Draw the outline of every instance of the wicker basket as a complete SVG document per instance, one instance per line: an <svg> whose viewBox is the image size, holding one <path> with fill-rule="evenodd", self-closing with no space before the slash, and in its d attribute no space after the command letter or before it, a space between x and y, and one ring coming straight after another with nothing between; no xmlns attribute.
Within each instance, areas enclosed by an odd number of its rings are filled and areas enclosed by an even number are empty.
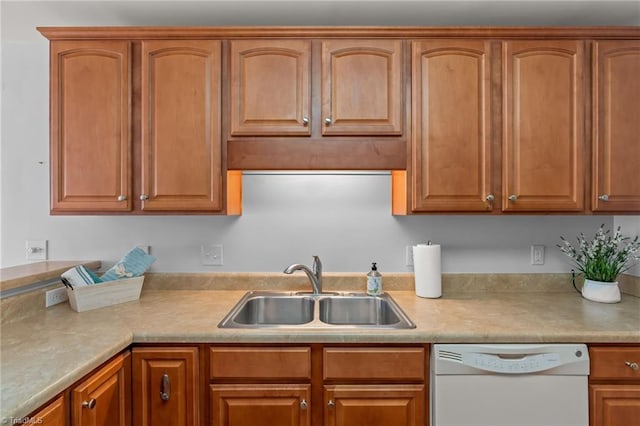
<svg viewBox="0 0 640 426"><path fill-rule="evenodd" d="M144 276L117 280L72 289L67 289L69 303L72 309L77 312L82 312L121 303L138 300L140 297Z"/></svg>

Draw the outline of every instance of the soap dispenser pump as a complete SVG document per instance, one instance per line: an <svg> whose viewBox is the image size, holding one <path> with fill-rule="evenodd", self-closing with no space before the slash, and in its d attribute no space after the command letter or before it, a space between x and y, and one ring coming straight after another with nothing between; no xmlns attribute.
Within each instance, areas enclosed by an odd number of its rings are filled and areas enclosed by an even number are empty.
<svg viewBox="0 0 640 426"><path fill-rule="evenodd" d="M367 275L367 294L372 296L376 296L382 294L382 275L378 272L376 264L378 262L373 262L370 271Z"/></svg>

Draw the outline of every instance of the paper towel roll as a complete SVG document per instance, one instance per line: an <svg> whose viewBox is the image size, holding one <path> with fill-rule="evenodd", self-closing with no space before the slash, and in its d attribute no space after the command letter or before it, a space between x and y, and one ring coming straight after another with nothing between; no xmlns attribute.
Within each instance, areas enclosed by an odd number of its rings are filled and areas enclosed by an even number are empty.
<svg viewBox="0 0 640 426"><path fill-rule="evenodd" d="M417 296L428 298L438 298L442 296L441 275L441 250L440 245L428 244L420 244L413 247L413 260L414 266L415 288Z"/></svg>

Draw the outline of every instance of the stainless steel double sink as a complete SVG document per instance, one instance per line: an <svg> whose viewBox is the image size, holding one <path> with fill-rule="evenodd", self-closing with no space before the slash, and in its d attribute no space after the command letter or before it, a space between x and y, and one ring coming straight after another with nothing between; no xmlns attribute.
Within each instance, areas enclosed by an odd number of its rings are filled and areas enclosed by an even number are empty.
<svg viewBox="0 0 640 426"><path fill-rule="evenodd" d="M219 324L219 328L276 328L280 327L313 328L317 327L330 328L340 327L355 328L372 328L405 329L415 328L415 325L389 295L371 296L364 293L345 292L316 294L296 292L279 292L253 291L245 294Z"/></svg>

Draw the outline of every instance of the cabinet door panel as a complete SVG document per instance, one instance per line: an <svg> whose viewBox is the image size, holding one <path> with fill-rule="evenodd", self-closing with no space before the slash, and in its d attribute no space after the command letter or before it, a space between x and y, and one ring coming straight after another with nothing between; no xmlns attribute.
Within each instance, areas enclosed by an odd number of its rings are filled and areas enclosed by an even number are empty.
<svg viewBox="0 0 640 426"><path fill-rule="evenodd" d="M355 135L359 134L402 135L403 98L402 59L402 41L396 40L333 40L322 42L322 135ZM331 119L329 125L323 120Z"/></svg>
<svg viewBox="0 0 640 426"><path fill-rule="evenodd" d="M47 405L47 406L31 416L29 417L36 420L37 424L45 426L67 426L67 411L66 407L67 403L67 399L62 395L52 402Z"/></svg>
<svg viewBox="0 0 640 426"><path fill-rule="evenodd" d="M135 425L146 426L164 425L169 426L187 426L199 424L199 371L197 367L198 357L198 348L133 348L133 393L134 397L133 418Z"/></svg>
<svg viewBox="0 0 640 426"><path fill-rule="evenodd" d="M130 43L126 41L56 41L51 43L51 115L50 119L51 163L51 211L127 211L131 209L131 195L130 166L131 158L130 125L130 100L131 84Z"/></svg>
<svg viewBox="0 0 640 426"><path fill-rule="evenodd" d="M486 201L486 197L493 192L491 170L492 159L491 140L490 86L490 42L466 40L434 40L412 43L413 65L413 100L414 130L412 148L413 191L412 211L486 211L492 209L492 203Z"/></svg>
<svg viewBox="0 0 640 426"><path fill-rule="evenodd" d="M504 43L503 56L504 123L503 172L503 211L579 211L584 209L584 121L583 71L584 53L583 42L571 40L551 41L510 41Z"/></svg>
<svg viewBox="0 0 640 426"><path fill-rule="evenodd" d="M130 375L131 361L129 353L118 356L82 383L73 389L71 393L72 403L72 426L127 426L131 425Z"/></svg>
<svg viewBox="0 0 640 426"><path fill-rule="evenodd" d="M302 40L248 40L248 41L230 41L230 74L231 78L230 101L231 135L310 135L310 86L311 42Z"/></svg>
<svg viewBox="0 0 640 426"><path fill-rule="evenodd" d="M640 211L640 179L637 174L640 169L640 77L640 41L595 41L593 49L593 112L593 182L592 207L594 211Z"/></svg>
<svg viewBox="0 0 640 426"><path fill-rule="evenodd" d="M590 399L590 426L623 426L635 424L640 417L640 385L590 385L589 389Z"/></svg>
<svg viewBox="0 0 640 426"><path fill-rule="evenodd" d="M311 389L310 385L257 385L210 385L211 426L310 426L310 401Z"/></svg>
<svg viewBox="0 0 640 426"><path fill-rule="evenodd" d="M385 426L389 425L402 426L417 426L425 424L425 391L423 385L371 385L361 386L338 385L334 386L325 386L325 426Z"/></svg>
<svg viewBox="0 0 640 426"><path fill-rule="evenodd" d="M142 202L142 210L151 210L217 211L222 209L221 137L220 132L220 78L221 56L220 41L190 41L173 40L169 41L142 41L142 101L141 105L142 127L142 190L147 199Z"/></svg>

